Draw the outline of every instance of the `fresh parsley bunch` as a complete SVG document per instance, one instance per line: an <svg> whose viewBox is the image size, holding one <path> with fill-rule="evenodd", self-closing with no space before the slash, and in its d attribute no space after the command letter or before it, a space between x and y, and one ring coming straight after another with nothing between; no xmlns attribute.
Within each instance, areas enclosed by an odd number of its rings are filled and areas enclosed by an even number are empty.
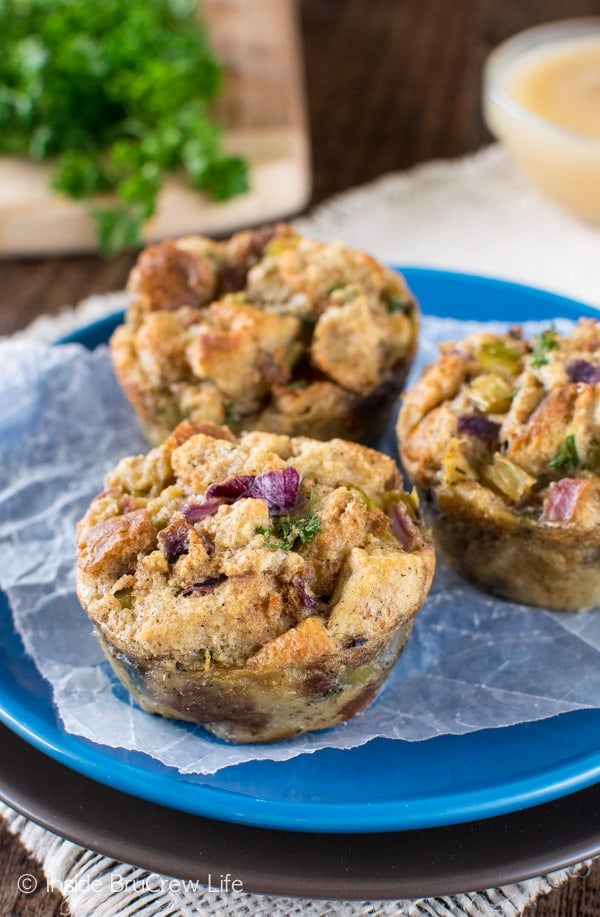
<svg viewBox="0 0 600 917"><path fill-rule="evenodd" d="M101 249L107 254L138 243L143 223L153 214L165 173L182 170L193 188L220 202L248 189L247 164L243 159L223 154L220 128L210 120L207 105L219 93L222 71L210 49L204 26L197 16L195 0L0 0L0 153L54 161L53 187L79 200L105 192L115 192L118 204L91 208Z"/></svg>

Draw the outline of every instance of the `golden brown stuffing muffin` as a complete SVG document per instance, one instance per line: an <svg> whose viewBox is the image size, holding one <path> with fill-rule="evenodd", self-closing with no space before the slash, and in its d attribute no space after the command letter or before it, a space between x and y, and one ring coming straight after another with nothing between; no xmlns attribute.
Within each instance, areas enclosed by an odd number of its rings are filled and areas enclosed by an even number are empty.
<svg viewBox="0 0 600 917"><path fill-rule="evenodd" d="M433 548L420 524L415 500L403 491L399 473L391 458L360 445L336 439L329 443L262 432L244 433L237 441L226 428L185 422L160 446L147 454L124 459L105 480L106 490L95 498L78 528L77 593L116 672L145 710L206 725L211 732L230 741L271 741L332 725L356 714L369 704L397 659L430 586L434 567Z"/></svg>
<svg viewBox="0 0 600 917"><path fill-rule="evenodd" d="M151 443L159 444L180 421L225 423L235 432L253 429L325 439L338 436L371 442L382 432L414 356L418 328L417 307L402 278L362 252L301 237L283 223L270 228L240 232L224 243L191 236L150 246L141 255L127 285L133 297L124 324L112 335L111 348L116 374Z"/></svg>
<svg viewBox="0 0 600 917"><path fill-rule="evenodd" d="M457 344L442 345L440 358L428 367L420 380L405 396L397 427L401 454L406 471L424 495L424 511L433 524L435 544L452 567L481 588L518 602L558 609L573 610L600 604L600 321L581 318L571 337L561 337L552 327L528 343L517 328L504 335L479 333Z"/></svg>

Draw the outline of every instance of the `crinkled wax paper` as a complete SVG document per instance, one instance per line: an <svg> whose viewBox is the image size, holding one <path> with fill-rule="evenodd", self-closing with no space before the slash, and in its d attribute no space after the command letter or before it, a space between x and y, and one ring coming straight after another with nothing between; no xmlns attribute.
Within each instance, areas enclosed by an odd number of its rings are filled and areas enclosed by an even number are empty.
<svg viewBox="0 0 600 917"><path fill-rule="evenodd" d="M7 341L0 347L0 584L9 597L16 627L38 668L52 686L55 703L66 730L105 745L142 751L183 772L208 774L238 762L264 758L281 760L327 747L352 748L379 736L395 739L418 740L541 719L575 709L600 706L600 612L554 613L497 600L473 589L440 563L429 599L418 615L408 646L379 698L367 711L339 727L265 746L232 746L209 737L203 729L146 714L137 708L113 675L98 646L74 592L74 529L92 497L101 489L103 476L122 456L147 450L134 418L115 381L106 346L90 353L77 345L54 347ZM483 326L478 323L425 317L419 358L412 377L436 355L438 341L459 339ZM526 333L534 333L546 325L526 323ZM558 321L559 331L569 330L569 322ZM502 325L485 322L485 328L502 330ZM391 433L387 445L394 448Z"/></svg>

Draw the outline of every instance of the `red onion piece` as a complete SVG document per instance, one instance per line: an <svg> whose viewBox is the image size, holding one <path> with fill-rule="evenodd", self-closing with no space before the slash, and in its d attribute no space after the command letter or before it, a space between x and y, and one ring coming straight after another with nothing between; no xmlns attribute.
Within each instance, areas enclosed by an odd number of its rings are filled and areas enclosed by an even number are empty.
<svg viewBox="0 0 600 917"><path fill-rule="evenodd" d="M457 427L459 434L463 433L476 438L484 442L497 442L499 435L500 425L494 422L484 415L478 414L459 415Z"/></svg>
<svg viewBox="0 0 600 917"><path fill-rule="evenodd" d="M309 609L313 609L319 607L323 604L322 600L308 589L304 580L300 575L293 578L293 583L296 588L302 606Z"/></svg>
<svg viewBox="0 0 600 917"><path fill-rule="evenodd" d="M223 575L215 577L210 577L201 582L193 584L183 589L180 594L185 597L193 595L199 595L201 596L210 594L223 582L228 578Z"/></svg>
<svg viewBox="0 0 600 917"><path fill-rule="evenodd" d="M278 516L290 511L297 502L299 492L300 476L296 468L289 466L279 470L268 471L256 476L250 488L249 496L264 500L268 507L270 515Z"/></svg>
<svg viewBox="0 0 600 917"><path fill-rule="evenodd" d="M576 383L584 383L595 384L600 382L600 366L597 366L583 359L579 359L567 365L566 370L567 375L571 382Z"/></svg>
<svg viewBox="0 0 600 917"><path fill-rule="evenodd" d="M271 515L278 516L290 511L297 501L299 493L300 476L296 468L288 466L282 469L264 472L258 475L241 475L212 485L208 488L204 503L190 503L182 508L183 515L188 523L192 524L201 521L208 516L215 514L221 505L230 505L243 498L261 499L266 503Z"/></svg>
<svg viewBox="0 0 600 917"><path fill-rule="evenodd" d="M409 551L413 549L418 539L418 529L410 515L409 511L403 502L399 501L393 505L391 512L391 528L394 535L405 550Z"/></svg>
<svg viewBox="0 0 600 917"><path fill-rule="evenodd" d="M207 517L215 514L224 501L213 499L200 503L189 503L182 507L182 512L186 520L190 525L201 521Z"/></svg>
<svg viewBox="0 0 600 917"><path fill-rule="evenodd" d="M240 475L226 481L217 483L210 486L206 492L206 501L218 501L219 504L232 504L241 498L250 496L250 490L255 480L255 475Z"/></svg>
<svg viewBox="0 0 600 917"><path fill-rule="evenodd" d="M189 550L189 528L186 523L181 522L170 526L159 533L158 538L160 547L169 564L174 564L180 556L187 554Z"/></svg>
<svg viewBox="0 0 600 917"><path fill-rule="evenodd" d="M542 520L546 522L569 522L573 517L578 502L588 483L585 479L571 478L565 478L551 484L543 506Z"/></svg>

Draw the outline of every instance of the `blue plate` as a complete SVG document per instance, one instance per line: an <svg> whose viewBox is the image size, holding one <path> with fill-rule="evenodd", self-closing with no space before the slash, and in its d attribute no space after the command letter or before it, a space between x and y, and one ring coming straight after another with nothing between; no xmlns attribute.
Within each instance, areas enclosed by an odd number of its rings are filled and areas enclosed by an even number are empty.
<svg viewBox="0 0 600 917"><path fill-rule="evenodd" d="M572 793L600 781L600 710L579 711L539 722L419 742L376 740L363 747L347 751L327 750L282 762L261 762L238 765L208 777L182 775L143 754L104 747L64 732L54 710L49 687L25 652L13 626L6 598L0 593L0 718L16 733L47 754L88 777L128 793L179 810L242 824L299 831L360 832L403 830L448 825L512 812ZM421 269L402 270L426 313L469 319L523 320L598 314L595 310L570 300L519 285L479 277ZM106 341L121 315L105 319L63 339L80 342L91 348Z"/></svg>

